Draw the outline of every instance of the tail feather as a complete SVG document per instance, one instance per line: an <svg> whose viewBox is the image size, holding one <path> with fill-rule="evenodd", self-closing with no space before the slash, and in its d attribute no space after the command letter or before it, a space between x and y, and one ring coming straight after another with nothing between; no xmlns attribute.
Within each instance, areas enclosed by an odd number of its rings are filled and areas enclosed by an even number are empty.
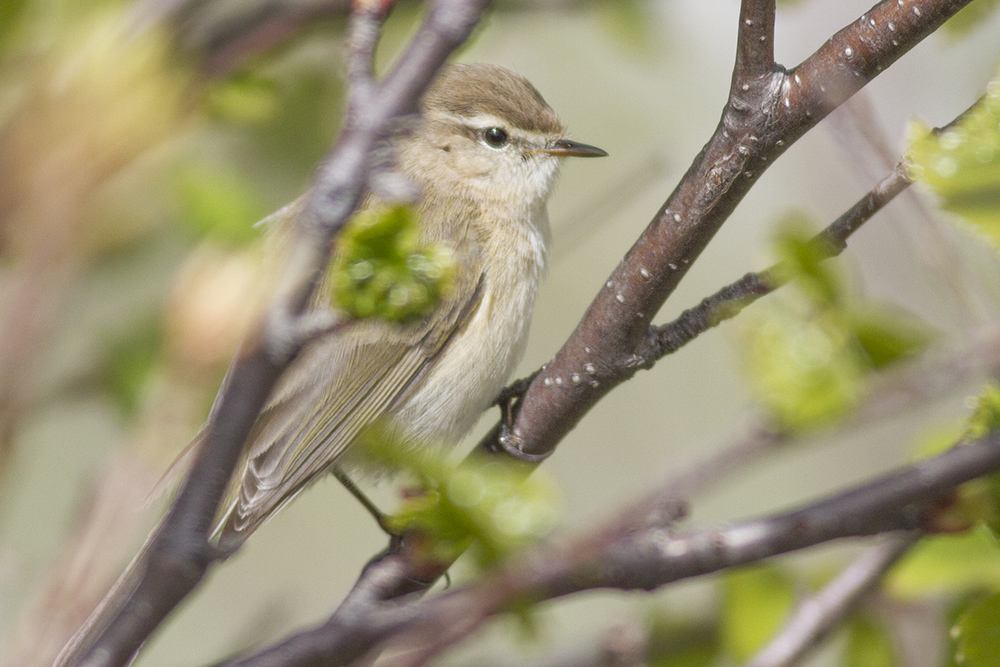
<svg viewBox="0 0 1000 667"><path fill-rule="evenodd" d="M160 532L159 526L150 535L139 552L129 564L102 600L79 629L73 635L57 656L53 667L71 667L79 665L98 638L122 609L135 591L145 568L146 557L153 542ZM135 658L134 654L128 664Z"/></svg>

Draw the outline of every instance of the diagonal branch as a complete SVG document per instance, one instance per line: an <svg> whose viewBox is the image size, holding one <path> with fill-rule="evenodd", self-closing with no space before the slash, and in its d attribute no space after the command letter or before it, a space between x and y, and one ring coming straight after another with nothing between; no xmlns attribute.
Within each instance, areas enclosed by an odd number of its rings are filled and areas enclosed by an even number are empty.
<svg viewBox="0 0 1000 667"><path fill-rule="evenodd" d="M865 552L820 591L800 603L779 633L748 663L746 667L792 667L828 636L831 631L876 587L889 570L910 548L920 537L920 532L913 532L890 540Z"/></svg>
<svg viewBox="0 0 1000 667"><path fill-rule="evenodd" d="M334 237L358 205L369 182L373 150L393 129L400 118L416 110L417 100L447 57L468 38L487 6L488 0L437 0L393 71L362 100L349 110L341 136L319 172L303 212L271 306L263 321L258 323L231 367L228 379L211 414L192 468L175 502L146 551L124 600L86 654L85 663L89 667L124 664L174 607L199 583L207 570L220 556L208 539L217 508L247 436L272 387L301 347L288 342L298 317L302 315L328 261ZM367 57L374 45L370 34L355 38L358 57ZM353 24L357 30L372 28L372 15L364 14ZM351 67L361 78L371 73L370 64Z"/></svg>
<svg viewBox="0 0 1000 667"><path fill-rule="evenodd" d="M731 95L718 128L662 208L608 280L565 345L535 379L526 392L511 430L512 446L538 459L553 451L557 444L603 396L638 370L632 362L647 340L649 322L678 284L690 266L769 164L834 108L963 7L970 0L887 0L841 31L789 75L777 70L769 76L744 81ZM572 383L564 380L575 374L589 382ZM753 31L741 30L741 39L746 39ZM740 53L749 52L749 47L740 46ZM848 60L844 52L855 54Z"/></svg>
<svg viewBox="0 0 1000 667"><path fill-rule="evenodd" d="M761 297L769 294L787 282L787 272L778 264L760 272L750 273L703 300L699 305L685 311L671 323L650 329L650 339L636 359L636 365L649 369L661 358L676 351L704 332L733 317ZM912 183L904 164L900 163L896 168L853 206L813 239L813 243L825 257L834 257L847 248L847 238Z"/></svg>
<svg viewBox="0 0 1000 667"><path fill-rule="evenodd" d="M955 447L941 455L904 467L801 508L720 527L677 533L656 525L607 541L600 536L620 533L615 525L604 524L568 543L557 540L512 561L492 575L467 588L455 590L419 603L418 621L391 644L380 649L385 665L420 665L478 629L489 617L532 601L537 602L589 590L607 589L651 591L678 580L709 574L835 540L926 529L960 484L1000 470L1000 433L995 432L980 440Z"/></svg>

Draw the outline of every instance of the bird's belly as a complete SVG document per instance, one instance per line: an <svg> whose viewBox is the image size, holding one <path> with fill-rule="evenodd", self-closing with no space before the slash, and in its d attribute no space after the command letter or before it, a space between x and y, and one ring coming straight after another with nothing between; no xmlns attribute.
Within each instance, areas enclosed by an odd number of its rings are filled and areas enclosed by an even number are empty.
<svg viewBox="0 0 1000 667"><path fill-rule="evenodd" d="M504 386L524 352L537 281L516 294L508 293L499 296L487 287L477 310L466 326L450 343L425 381L421 383L400 407L395 416L398 424L408 436L428 444L454 445L468 432Z"/></svg>

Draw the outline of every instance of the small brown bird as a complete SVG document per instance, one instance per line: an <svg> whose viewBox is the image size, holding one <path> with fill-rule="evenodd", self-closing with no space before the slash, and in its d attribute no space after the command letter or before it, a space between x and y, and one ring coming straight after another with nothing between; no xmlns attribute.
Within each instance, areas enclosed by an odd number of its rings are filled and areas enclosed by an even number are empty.
<svg viewBox="0 0 1000 667"><path fill-rule="evenodd" d="M372 319L310 344L284 374L254 426L222 507L215 535L227 548L236 546L320 475L351 462L350 448L361 429L384 417L407 444L454 444L466 433L501 390L523 353L536 294L546 268L549 227L546 205L563 157L604 157L605 151L570 140L558 117L528 80L504 68L480 63L446 66L422 98L420 121L412 131L399 136L394 143L397 168L422 191L417 210L424 240L444 244L457 262L452 289L419 325L403 327ZM141 553L92 617L67 646L57 664L74 664L128 594L141 564ZM268 224L278 235L295 221L302 199L274 214ZM329 294L319 294L317 303L330 303ZM364 207L380 204L370 194Z"/></svg>

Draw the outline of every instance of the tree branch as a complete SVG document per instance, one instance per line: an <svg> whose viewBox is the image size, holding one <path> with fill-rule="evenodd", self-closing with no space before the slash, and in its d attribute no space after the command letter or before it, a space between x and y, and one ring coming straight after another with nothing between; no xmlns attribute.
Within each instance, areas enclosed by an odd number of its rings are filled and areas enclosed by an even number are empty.
<svg viewBox="0 0 1000 667"><path fill-rule="evenodd" d="M569 340L531 384L523 398L510 434L510 445L534 457L545 457L601 397L636 372L635 359L641 358L651 319L676 287L689 267L770 163L817 122L961 8L969 0L887 0L841 31L789 75L775 69L769 76L743 80L732 92L717 130L656 216L604 285ZM760 67L759 51L740 43L741 65ZM739 34L744 41L764 28L744 25ZM499 430L494 430L482 446L495 449ZM589 381L574 383L565 380L576 375ZM752 15L754 10L746 6L743 14Z"/></svg>
<svg viewBox="0 0 1000 667"><path fill-rule="evenodd" d="M994 433L978 441L954 447L943 454L897 470L799 509L721 527L678 533L654 525L608 541L601 536L619 533L618 526L605 524L575 540L555 540L512 561L477 584L418 603L418 621L388 645L380 644L384 665L420 665L478 629L489 617L531 601L537 602L583 591L603 588L651 591L678 580L709 574L838 539L925 529L959 484L1000 470L1000 433Z"/></svg>
<svg viewBox="0 0 1000 667"><path fill-rule="evenodd" d="M319 172L296 229L296 236L268 314L255 328L231 367L228 380L210 417L189 474L173 506L145 552L135 587L90 648L83 663L90 667L124 664L182 598L192 591L220 555L208 539L217 508L247 436L278 377L297 355L300 345L288 345L287 331L294 330L297 318L303 314L329 259L332 240L358 205L369 182L373 149L391 133L399 118L414 111L420 95L448 56L465 41L485 10L489 0L437 0L393 71L348 111L341 136ZM356 37L358 57L368 57L370 36ZM370 30L372 16L363 14L353 25ZM351 68L360 78L370 74L370 64L360 64Z"/></svg>
<svg viewBox="0 0 1000 667"><path fill-rule="evenodd" d="M737 315L746 307L786 283L788 273L780 263L760 272L750 273L706 298L697 306L685 311L671 323L650 329L648 345L636 356L635 365L649 369L661 358L676 351L704 332ZM847 239L866 222L912 183L904 164L900 163L896 168L853 206L814 238L811 243L826 258L838 256L847 246Z"/></svg>
<svg viewBox="0 0 1000 667"><path fill-rule="evenodd" d="M748 663L746 667L793 667L825 638L879 583L892 566L899 560L920 537L920 532L913 532L891 540L865 552L820 591L799 604L778 634Z"/></svg>
<svg viewBox="0 0 1000 667"><path fill-rule="evenodd" d="M775 17L775 0L745 0L741 5L737 51L730 97L737 95L738 90L748 90L753 80L768 77L775 69L774 51Z"/></svg>

